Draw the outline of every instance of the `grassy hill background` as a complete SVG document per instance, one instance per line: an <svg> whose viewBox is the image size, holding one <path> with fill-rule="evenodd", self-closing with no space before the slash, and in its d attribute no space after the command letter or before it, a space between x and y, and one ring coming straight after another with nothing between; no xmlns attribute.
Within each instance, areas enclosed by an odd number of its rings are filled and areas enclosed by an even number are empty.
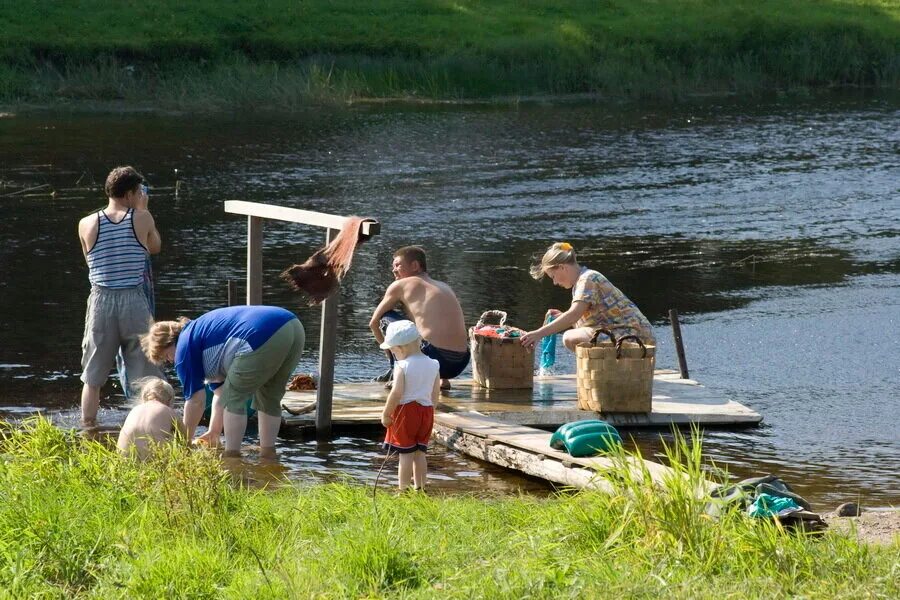
<svg viewBox="0 0 900 600"><path fill-rule="evenodd" d="M451 99L587 93L605 97L670 99L697 93L751 93L773 89L845 85L891 87L900 86L900 0L498 0L494 1L386 0L372 3L353 0L158 0L130 1L77 0L55 3L24 1L0 5L0 102L116 100L209 108L262 104L283 108L318 100L394 97Z"/></svg>

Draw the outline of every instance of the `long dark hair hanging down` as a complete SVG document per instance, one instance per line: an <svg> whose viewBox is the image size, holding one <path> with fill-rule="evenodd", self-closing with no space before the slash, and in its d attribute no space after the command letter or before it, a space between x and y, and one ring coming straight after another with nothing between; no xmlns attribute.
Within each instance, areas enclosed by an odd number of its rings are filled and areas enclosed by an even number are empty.
<svg viewBox="0 0 900 600"><path fill-rule="evenodd" d="M302 264L295 264L281 273L281 277L296 291L306 294L309 298L309 305L319 304L337 290L341 280L350 267L355 249L361 243L368 239L361 231L363 222L370 220L355 216L347 218L339 234L326 246L317 251Z"/></svg>

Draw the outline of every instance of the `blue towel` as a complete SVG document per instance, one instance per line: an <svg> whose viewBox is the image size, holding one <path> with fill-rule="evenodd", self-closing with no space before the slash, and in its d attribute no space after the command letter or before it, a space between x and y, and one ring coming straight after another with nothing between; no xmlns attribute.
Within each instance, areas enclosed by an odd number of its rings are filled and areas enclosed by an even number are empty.
<svg viewBox="0 0 900 600"><path fill-rule="evenodd" d="M761 493L749 508L747 512L750 516L759 518L773 516L785 516L803 510L794 500L790 498Z"/></svg>
<svg viewBox="0 0 900 600"><path fill-rule="evenodd" d="M541 342L541 355L540 368L543 375L544 370L549 370L555 365L556 351L556 339L559 334L553 334L543 338ZM547 324L552 322L556 316L549 313L544 323Z"/></svg>

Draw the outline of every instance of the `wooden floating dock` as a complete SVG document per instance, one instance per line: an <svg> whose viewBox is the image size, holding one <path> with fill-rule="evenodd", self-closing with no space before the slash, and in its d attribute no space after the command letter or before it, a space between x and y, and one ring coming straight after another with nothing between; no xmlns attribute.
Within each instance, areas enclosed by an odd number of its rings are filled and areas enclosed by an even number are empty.
<svg viewBox="0 0 900 600"><path fill-rule="evenodd" d="M571 421L600 418L617 427L667 427L695 424L707 426L734 427L757 425L763 418L747 407L689 379L681 379L676 371L657 370L654 377L652 412L648 414L608 414L577 410L575 375L535 377L534 389L502 390L486 390L471 380L453 380L454 389L443 393L437 409L437 414L474 411L509 425L555 427ZM335 426L380 426L380 417L387 393L381 383L360 382L334 385L332 419ZM287 392L283 402L283 423L286 428L309 428L315 424L315 391L305 392Z"/></svg>
<svg viewBox="0 0 900 600"><path fill-rule="evenodd" d="M531 426L556 427L567 422L600 418L618 427L669 427L673 425L744 426L759 424L763 417L748 408L672 371L660 370L655 373L652 412L648 414L607 414L578 410L574 375L536 377L533 390L487 390L470 380L454 381L454 389L443 393L435 414L434 439L445 446L472 457L566 486L612 491L609 482L597 473L613 466L613 460L606 457L579 458L549 447L551 433ZM380 426L380 418L387 392L382 384L365 382L334 385L332 421L337 426ZM287 428L315 429L315 391L305 392L288 392L282 404L284 424ZM663 465L631 456L632 469L648 472L653 481L661 485L675 472Z"/></svg>

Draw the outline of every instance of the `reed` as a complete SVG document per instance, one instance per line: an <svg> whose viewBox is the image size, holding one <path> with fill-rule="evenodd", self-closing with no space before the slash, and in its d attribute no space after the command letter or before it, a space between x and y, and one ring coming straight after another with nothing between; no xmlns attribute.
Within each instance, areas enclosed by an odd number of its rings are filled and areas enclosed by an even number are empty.
<svg viewBox="0 0 900 600"><path fill-rule="evenodd" d="M229 110L253 104L257 109L283 110L322 101L339 102L359 98L481 99L585 93L601 98L680 99L695 94L722 93L752 94L777 89L841 86L892 87L900 86L900 5L890 0L666 0L623 0L559 2L390 0L374 4L343 0L233 2L158 0L127 4L84 0L62 3L7 3L0 8L0 102L98 100L141 102L187 110Z"/></svg>
<svg viewBox="0 0 900 600"><path fill-rule="evenodd" d="M435 597L446 598L597 597L604 595L687 597L898 597L898 547L871 547L833 532L817 538L788 533L771 523L754 521L733 510L714 521L705 515L703 494L697 494L704 470L699 443L679 439L666 452L676 473L663 490L653 485L647 473L634 473L620 465L600 475L615 483L618 493L564 492L551 498L395 495L348 484L285 485L273 490L248 490L221 469L216 456L171 445L161 447L151 462L139 464L120 457L102 445L38 419L16 428L5 427L0 446L0 586L5 597L252 597L269 598L326 597Z"/></svg>

